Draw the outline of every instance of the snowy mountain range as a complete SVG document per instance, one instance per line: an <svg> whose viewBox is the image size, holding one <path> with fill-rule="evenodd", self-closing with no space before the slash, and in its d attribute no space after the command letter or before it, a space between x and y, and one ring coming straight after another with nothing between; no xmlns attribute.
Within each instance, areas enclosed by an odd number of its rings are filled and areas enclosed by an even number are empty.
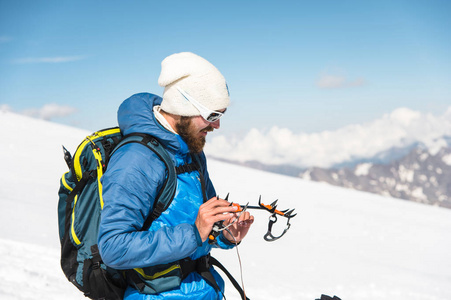
<svg viewBox="0 0 451 300"><path fill-rule="evenodd" d="M451 208L451 152L451 137L442 137L439 143L434 144L442 147L431 148L421 143L416 143L410 147L390 149L370 158L344 162L330 168L313 167L307 168L302 168L291 165L266 165L256 161L249 161L244 163L228 161L230 163L234 163L262 170L301 178L307 180L322 182L334 185L412 201L447 208Z"/></svg>
<svg viewBox="0 0 451 300"><path fill-rule="evenodd" d="M220 196L230 192L229 200L237 203L255 205L260 195L264 204L279 199L279 209L294 208L298 215L292 219L290 231L279 240L269 243L263 240L268 224L268 213L253 210L255 221L249 234L239 247L246 295L251 299L312 300L319 298L321 294L336 295L345 300L376 300L385 299L434 300L451 299L451 238L451 210L343 188L322 183L266 172L209 159L209 173ZM0 257L0 296L2 300L56 299L77 300L86 299L65 277L59 266L59 244L57 222L57 210L59 179L67 170L62 153L61 144L73 152L82 139L91 132L5 112L0 111ZM237 251L223 251L215 249L212 254L240 281L241 271ZM230 300L238 300L239 296L226 279L226 297ZM282 218L273 228L275 234L281 233L286 225Z"/></svg>
<svg viewBox="0 0 451 300"><path fill-rule="evenodd" d="M385 164L368 162L358 164L353 167L347 167L327 169L323 168L309 168L298 176L304 179L325 182L334 185L413 201L442 207L451 208L451 147L443 147L436 153L432 155L427 148L419 146L413 149L406 155L399 159Z"/></svg>

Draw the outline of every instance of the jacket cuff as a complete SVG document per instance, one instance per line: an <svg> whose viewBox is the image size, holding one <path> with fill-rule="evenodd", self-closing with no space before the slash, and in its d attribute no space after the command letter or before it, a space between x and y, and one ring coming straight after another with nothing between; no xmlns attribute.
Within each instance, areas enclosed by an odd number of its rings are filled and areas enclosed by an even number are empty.
<svg viewBox="0 0 451 300"><path fill-rule="evenodd" d="M226 249L230 249L241 243L239 242L236 244L232 242L225 238L223 234L222 234L217 237L217 245L221 248Z"/></svg>

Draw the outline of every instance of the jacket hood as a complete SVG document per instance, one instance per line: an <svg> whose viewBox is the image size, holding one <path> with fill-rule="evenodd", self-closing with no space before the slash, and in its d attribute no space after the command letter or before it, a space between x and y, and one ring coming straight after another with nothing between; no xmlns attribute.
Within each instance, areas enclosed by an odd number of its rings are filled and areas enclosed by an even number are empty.
<svg viewBox="0 0 451 300"><path fill-rule="evenodd" d="M148 93L140 93L131 96L121 104L118 110L118 123L121 130L124 135L132 133L144 133L152 135L160 141L168 150L172 150L174 153L186 147L186 144L181 146L181 138L177 135L167 130L162 126L159 123L156 119L153 112L153 107L161 104L162 98L156 95Z"/></svg>

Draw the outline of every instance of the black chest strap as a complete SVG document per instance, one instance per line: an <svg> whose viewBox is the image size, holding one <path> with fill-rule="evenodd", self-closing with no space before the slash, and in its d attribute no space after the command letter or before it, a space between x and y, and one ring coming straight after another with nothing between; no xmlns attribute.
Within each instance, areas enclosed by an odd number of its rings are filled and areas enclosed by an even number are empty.
<svg viewBox="0 0 451 300"><path fill-rule="evenodd" d="M199 169L196 163L194 162L190 162L192 163L180 165L175 167L177 175L185 173L189 173L193 171L199 171Z"/></svg>

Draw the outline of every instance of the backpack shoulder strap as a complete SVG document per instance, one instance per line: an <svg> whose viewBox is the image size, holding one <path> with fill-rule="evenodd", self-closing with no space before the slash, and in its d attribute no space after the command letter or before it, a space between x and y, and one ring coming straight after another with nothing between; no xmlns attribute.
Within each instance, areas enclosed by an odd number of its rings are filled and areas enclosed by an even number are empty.
<svg viewBox="0 0 451 300"><path fill-rule="evenodd" d="M206 193L207 193L206 188L206 184L205 179L203 175L203 171L201 162L199 154L191 154L193 162L196 166L198 170L200 178L201 185L202 191L203 200L204 204L208 199Z"/></svg>
<svg viewBox="0 0 451 300"><path fill-rule="evenodd" d="M113 151L111 155L120 147L126 144L133 143L138 143L144 145L155 153L165 165L167 172L167 176L164 183L157 196L154 203L152 212L148 216L143 225L142 231L148 230L152 222L160 216L170 205L175 195L177 184L177 176L174 164L171 158L166 150L156 138L150 135L142 133L131 133L133 134L126 135Z"/></svg>

